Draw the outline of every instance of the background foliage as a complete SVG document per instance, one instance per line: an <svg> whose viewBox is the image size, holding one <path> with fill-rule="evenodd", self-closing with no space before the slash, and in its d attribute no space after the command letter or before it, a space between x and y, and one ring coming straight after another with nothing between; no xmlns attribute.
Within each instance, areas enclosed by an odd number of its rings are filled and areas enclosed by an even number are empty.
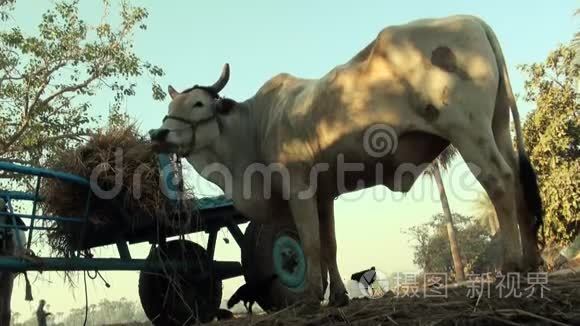
<svg viewBox="0 0 580 326"><path fill-rule="evenodd" d="M537 171L545 213L545 237L548 244L563 246L568 245L580 233L580 107L578 90L579 70L573 45L562 45L550 53L544 62L524 65L519 67L527 76L525 87L525 100L536 104L536 108L526 117L523 127L525 142L532 164Z"/></svg>
<svg viewBox="0 0 580 326"><path fill-rule="evenodd" d="M454 266L447 234L446 220L443 214L432 215L431 221L426 223L411 227L407 232L413 238L415 251L413 262L419 266L424 272L439 272L454 273ZM454 225L457 231L457 239L461 246L461 256L463 264L469 273L476 262L485 251L491 241L489 230L476 219L472 217L454 213L453 216Z"/></svg>
<svg viewBox="0 0 580 326"><path fill-rule="evenodd" d="M112 301L105 299L96 304L89 305L89 311L87 325L99 325L120 324L128 322L142 322L147 320L146 316L141 308L139 303L122 298L121 299ZM79 308L71 309L68 314L60 313L54 313L49 317L48 324L53 325L72 326L83 325L85 314L85 307ZM17 313L13 313L12 324L15 326L37 326L37 321L35 316L22 316ZM49 306L46 311L51 311Z"/></svg>
<svg viewBox="0 0 580 326"><path fill-rule="evenodd" d="M92 26L79 17L79 1L57 1L52 8L43 14L36 33L28 35L18 27L10 25L10 13L14 6L14 1L0 2L0 17L3 21L0 33L0 131L0 159L26 164L43 165L56 150L73 147L96 126L101 119L90 112L91 100L97 95L111 97L110 120L114 122L123 118L122 103L126 97L135 95L137 77L147 75L153 78L164 75L162 69L140 58L133 50L135 32L146 29L145 20L149 14L144 8L132 6L128 1L120 1L114 11L109 1L103 1L103 12L99 23ZM154 79L151 84L153 97L159 100L164 98L164 93ZM0 179L16 180L17 176L0 172Z"/></svg>

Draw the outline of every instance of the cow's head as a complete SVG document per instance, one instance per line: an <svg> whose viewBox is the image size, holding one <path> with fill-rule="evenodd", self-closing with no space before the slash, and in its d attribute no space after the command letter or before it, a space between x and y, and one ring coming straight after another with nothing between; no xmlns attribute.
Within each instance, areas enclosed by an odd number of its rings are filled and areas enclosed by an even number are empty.
<svg viewBox="0 0 580 326"><path fill-rule="evenodd" d="M221 115L227 114L235 105L235 101L219 97L219 93L227 84L229 77L229 65L225 64L221 76L212 86L195 86L180 93L171 86L167 87L171 100L168 113L164 118L160 128L150 130L149 134L153 144L154 150L158 152L175 153L181 156L186 156L207 146L220 136L222 129Z"/></svg>

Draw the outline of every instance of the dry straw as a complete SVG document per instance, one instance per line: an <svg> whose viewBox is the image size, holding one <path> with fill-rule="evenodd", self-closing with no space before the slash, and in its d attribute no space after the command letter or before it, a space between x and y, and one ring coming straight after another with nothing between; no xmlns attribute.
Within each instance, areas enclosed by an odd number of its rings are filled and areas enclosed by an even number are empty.
<svg viewBox="0 0 580 326"><path fill-rule="evenodd" d="M115 186L120 187L117 195L109 199L98 195L99 191L93 191L88 212L89 222L88 229L85 233L85 243L98 243L97 237L105 237L113 233L129 234L139 229L159 226L185 228L191 220L193 202L191 192L187 191L187 200L182 201L179 209L174 208L169 199L160 189L160 173L157 155L153 152L147 138L140 136L134 124L121 127L116 126L98 130L90 135L88 141L74 150L61 151L52 158L52 169L74 174L91 180L94 189L113 190ZM53 179L46 179L41 189L44 198L43 209L45 214L67 217L82 217L85 213L87 198L87 187ZM82 224L70 222L54 222L56 229L48 232L48 242L57 254L68 256L73 252L86 246L81 244Z"/></svg>
<svg viewBox="0 0 580 326"><path fill-rule="evenodd" d="M531 296L529 291L519 297L505 295L509 290L504 289L504 295L500 296L495 284L491 285L491 291L483 291L481 296L472 297L471 287L448 288L447 297L425 297L422 293L418 293L418 297L397 297L393 295L387 295L379 299L353 299L347 307L335 308L324 306L316 313L304 314L296 307L290 307L274 313L237 318L229 321L221 321L220 325L230 326L247 325L272 326L283 326L306 325L312 326L333 325L358 325L362 326L389 325L473 325L477 326L490 325L580 325L580 274L571 273L565 276L549 278L544 295L540 294L539 286L535 288L538 291ZM528 285L526 281L516 286L523 292Z"/></svg>

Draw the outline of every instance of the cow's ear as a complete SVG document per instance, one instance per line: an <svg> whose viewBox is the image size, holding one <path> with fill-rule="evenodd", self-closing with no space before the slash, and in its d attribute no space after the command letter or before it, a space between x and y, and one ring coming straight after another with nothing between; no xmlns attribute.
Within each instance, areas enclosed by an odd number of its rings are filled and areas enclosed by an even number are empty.
<svg viewBox="0 0 580 326"><path fill-rule="evenodd" d="M228 98L225 98L218 100L217 107L217 112L221 114L226 114L230 112L238 103L234 100Z"/></svg>
<svg viewBox="0 0 580 326"><path fill-rule="evenodd" d="M172 99L179 94L170 84L168 87L168 92L170 96Z"/></svg>

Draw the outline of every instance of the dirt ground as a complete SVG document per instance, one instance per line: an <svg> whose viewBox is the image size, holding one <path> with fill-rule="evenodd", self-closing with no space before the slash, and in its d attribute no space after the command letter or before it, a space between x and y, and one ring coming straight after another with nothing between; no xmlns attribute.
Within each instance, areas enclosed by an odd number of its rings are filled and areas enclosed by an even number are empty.
<svg viewBox="0 0 580 326"><path fill-rule="evenodd" d="M390 292L377 299L361 298L352 299L348 306L341 308L322 306L316 314L300 315L297 307L291 307L267 314L238 316L230 320L212 322L206 325L242 326L240 325L282 326L306 325L310 326L327 325L435 325L439 326L456 325L580 325L580 261L578 266L549 274L546 279L544 274L540 274L535 278L514 278L507 277L486 282L465 282L461 285L451 285L445 288L435 288L424 290L405 289L397 294ZM151 323L127 323L114 326L145 326Z"/></svg>
<svg viewBox="0 0 580 326"><path fill-rule="evenodd" d="M232 320L215 322L221 325L263 325L383 325L580 325L580 267L573 270L562 271L548 275L542 274L527 278L507 277L486 282L471 282L458 286L450 286L443 288L401 292L397 294L390 292L377 299L353 299L347 307L341 308L322 307L318 313L310 315L299 315L296 308L291 307L268 314L238 317Z"/></svg>

